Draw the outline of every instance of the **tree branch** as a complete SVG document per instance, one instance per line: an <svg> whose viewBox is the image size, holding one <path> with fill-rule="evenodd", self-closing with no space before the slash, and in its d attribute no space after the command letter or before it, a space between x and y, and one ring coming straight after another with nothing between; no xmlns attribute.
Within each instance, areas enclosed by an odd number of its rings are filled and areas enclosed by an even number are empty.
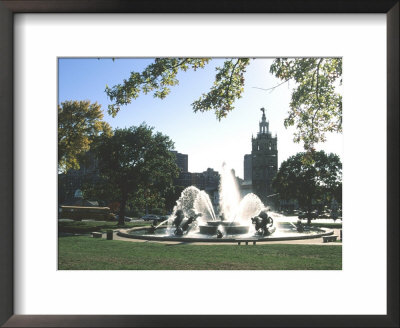
<svg viewBox="0 0 400 328"><path fill-rule="evenodd" d="M230 77L229 84L225 92L225 95L227 99L228 93L229 89L230 91L230 85L231 87L234 72L240 60L239 58L234 65L232 69L232 71Z"/></svg>
<svg viewBox="0 0 400 328"><path fill-rule="evenodd" d="M182 65L189 60L187 59L189 58L184 58L181 62L169 68L172 69L173 69Z"/></svg>
<svg viewBox="0 0 400 328"><path fill-rule="evenodd" d="M265 89L265 88L256 87L252 87L252 88L261 89L259 90L269 91L274 89L289 81L291 79L288 79L275 86L270 88Z"/></svg>
<svg viewBox="0 0 400 328"><path fill-rule="evenodd" d="M316 110L313 116L311 124L311 136L314 137L314 121L317 114L320 109L321 109L322 105L319 99L319 74L320 64L322 63L323 59L324 58L321 58L318 63L316 72L317 76L316 87L316 96L319 106Z"/></svg>

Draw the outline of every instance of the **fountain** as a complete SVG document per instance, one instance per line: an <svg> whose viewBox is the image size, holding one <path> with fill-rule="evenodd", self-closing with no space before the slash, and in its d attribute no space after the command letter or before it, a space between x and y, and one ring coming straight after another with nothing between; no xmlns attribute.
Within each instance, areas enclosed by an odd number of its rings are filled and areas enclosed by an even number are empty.
<svg viewBox="0 0 400 328"><path fill-rule="evenodd" d="M251 227L252 219L256 219L259 215L263 215L269 218L262 202L255 194L249 194L241 200L237 183L234 174L223 163L221 174L221 180L219 192L220 198L220 212L217 217L208 194L204 191L202 191L193 186L186 188L178 200L173 212L167 223L170 231L174 227L174 235L182 236L184 234L189 234L190 231L197 231L199 235L215 236L220 239L225 236L242 235L248 234ZM264 232L273 233L273 229L270 229L273 223L272 218L267 222L271 225L268 228L264 225ZM259 230L258 226L255 230Z"/></svg>
<svg viewBox="0 0 400 328"><path fill-rule="evenodd" d="M220 174L221 178L219 192L219 210L217 216L208 194L204 191L192 186L183 190L169 218L159 224L154 224L149 228L142 228L119 232L120 236L132 238L152 240L177 240L206 242L211 241L236 241L240 239L265 240L280 240L313 238L333 234L333 231L328 231L321 229L306 229L301 223L296 225L285 223L285 217L272 211L266 207L257 195L250 193L241 199L238 186L234 174L224 163Z"/></svg>

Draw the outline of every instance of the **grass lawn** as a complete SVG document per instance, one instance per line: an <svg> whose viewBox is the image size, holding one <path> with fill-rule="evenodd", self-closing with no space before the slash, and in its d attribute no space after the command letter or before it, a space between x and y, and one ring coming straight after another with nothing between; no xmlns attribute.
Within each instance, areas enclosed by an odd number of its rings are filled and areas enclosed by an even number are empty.
<svg viewBox="0 0 400 328"><path fill-rule="evenodd" d="M78 233L83 234L81 233L100 232L105 232L110 229L116 229L121 228L116 221L58 221L58 231L62 233ZM131 228L141 226L150 226L149 222L140 221L138 222L126 222L124 228Z"/></svg>
<svg viewBox="0 0 400 328"><path fill-rule="evenodd" d="M272 244L240 246L235 244L229 245L203 245L179 244L167 244L147 242L134 242L100 239L96 239L86 236L59 237L59 270L197 270L327 270L342 270L342 246L296 245Z"/></svg>

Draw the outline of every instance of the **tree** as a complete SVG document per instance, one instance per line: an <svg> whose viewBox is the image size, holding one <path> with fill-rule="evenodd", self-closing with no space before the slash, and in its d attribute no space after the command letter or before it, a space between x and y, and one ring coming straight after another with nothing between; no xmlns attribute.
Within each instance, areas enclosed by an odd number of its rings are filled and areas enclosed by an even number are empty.
<svg viewBox="0 0 400 328"><path fill-rule="evenodd" d="M112 136L101 136L96 144L95 150L98 157L100 175L105 183L109 194L114 194L120 204L119 219L119 224L124 224L125 209L128 199L141 190L147 190L153 193L160 193L171 185L173 178L177 176L178 172L178 168L175 163L175 156L169 151L173 149L173 143L169 137L158 132L154 134L152 128L143 124L137 127L132 127L125 129L116 129Z"/></svg>
<svg viewBox="0 0 400 328"><path fill-rule="evenodd" d="M306 151L313 151L315 143L324 142L326 138L326 132L342 132L342 96L336 92L336 87L341 84L342 66L342 58L302 58L298 59L276 58L270 68L270 73L283 80L282 84L291 80L295 83L296 87L293 92L288 115L284 122L285 127L296 125L296 132L293 140L298 143L302 142ZM210 62L211 58L156 58L153 64L148 65L142 72L131 72L129 78L111 88L107 86L105 91L112 102L108 107L109 114L115 116L122 106L130 103L142 93L147 94L152 92L154 97L162 99L170 93L170 87L178 84L177 75L179 71L196 70L203 67ZM200 112L213 110L219 121L234 109L234 102L242 97L245 81L244 74L251 58L227 58L221 67L217 67L215 81L209 92L204 94L197 100L192 103L194 112ZM265 90L272 90L278 86Z"/></svg>
<svg viewBox="0 0 400 328"><path fill-rule="evenodd" d="M342 132L342 96L336 92L336 86L341 85L342 66L342 62L341 58L312 58L290 59L281 59L277 58L270 67L270 72L285 82L290 80L294 80L296 84L291 97L289 116L285 119L284 123L285 127L296 125L296 129L294 140L296 143L303 142L305 150L314 150L314 144L326 141L326 132Z"/></svg>
<svg viewBox="0 0 400 328"><path fill-rule="evenodd" d="M323 151L313 152L313 160L312 164L304 161L304 153L299 153L289 158L282 163L273 182L273 186L282 199L297 199L301 208L309 213L312 208L312 200L319 202L325 200L330 200L332 196L338 196L338 191L341 191L341 173L342 165L339 156L332 153L328 155ZM310 223L310 217L308 217L308 223Z"/></svg>
<svg viewBox="0 0 400 328"><path fill-rule="evenodd" d="M58 107L58 166L60 172L65 172L71 169L80 169L79 160L82 155L89 150L94 138L102 133L109 135L111 134L111 128L106 122L102 121L103 115L100 104L95 103L91 104L90 101L64 101Z"/></svg>

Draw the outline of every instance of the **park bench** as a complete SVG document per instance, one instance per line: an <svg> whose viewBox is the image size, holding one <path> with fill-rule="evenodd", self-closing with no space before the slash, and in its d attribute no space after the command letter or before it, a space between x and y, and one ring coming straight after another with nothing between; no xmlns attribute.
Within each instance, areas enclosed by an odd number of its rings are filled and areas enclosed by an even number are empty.
<svg viewBox="0 0 400 328"><path fill-rule="evenodd" d="M92 237L95 238L102 238L102 233L100 232L92 232Z"/></svg>
<svg viewBox="0 0 400 328"><path fill-rule="evenodd" d="M246 243L247 246L250 241L251 243L252 241L253 245L257 245L256 244L257 239L236 239L235 241L239 244L237 245L241 245L242 242Z"/></svg>
<svg viewBox="0 0 400 328"><path fill-rule="evenodd" d="M335 235L331 235L329 236L323 236L322 239L323 237L323 242L325 243L329 242L333 242L337 240L337 236Z"/></svg>

